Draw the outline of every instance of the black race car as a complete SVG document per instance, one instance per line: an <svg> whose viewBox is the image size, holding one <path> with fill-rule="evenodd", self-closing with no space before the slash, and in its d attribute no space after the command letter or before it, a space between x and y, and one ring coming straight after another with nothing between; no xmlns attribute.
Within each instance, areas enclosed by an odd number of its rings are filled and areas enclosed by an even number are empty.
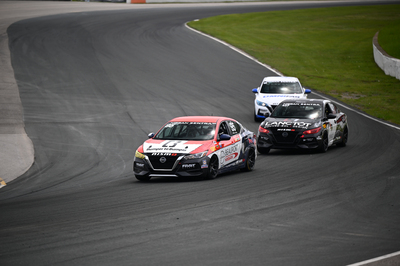
<svg viewBox="0 0 400 266"><path fill-rule="evenodd" d="M298 148L305 149L314 149L325 153L329 147L335 144L338 146L346 146L348 138L348 124L346 114L340 111L334 103L328 100L312 99L300 99L298 100L284 100L275 108L271 115L264 120L260 125L257 137L257 148L260 153L267 153L272 149Z"/></svg>

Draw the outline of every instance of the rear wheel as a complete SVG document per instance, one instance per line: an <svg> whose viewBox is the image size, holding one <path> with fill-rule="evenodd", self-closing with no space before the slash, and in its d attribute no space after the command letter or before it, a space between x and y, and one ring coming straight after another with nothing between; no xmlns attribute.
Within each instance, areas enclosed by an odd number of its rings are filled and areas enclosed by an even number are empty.
<svg viewBox="0 0 400 266"><path fill-rule="evenodd" d="M342 139L342 141L336 144L337 146L341 147L345 147L347 145L348 137L348 131L347 127L346 127L343 132Z"/></svg>
<svg viewBox="0 0 400 266"><path fill-rule="evenodd" d="M242 171L252 171L254 167L256 158L256 155L254 149L250 149L248 153L247 159L246 157L245 167L240 169Z"/></svg>
<svg viewBox="0 0 400 266"><path fill-rule="evenodd" d="M217 177L218 173L218 158L215 156L213 156L210 161L209 164L208 172L205 178L206 179L215 179Z"/></svg>

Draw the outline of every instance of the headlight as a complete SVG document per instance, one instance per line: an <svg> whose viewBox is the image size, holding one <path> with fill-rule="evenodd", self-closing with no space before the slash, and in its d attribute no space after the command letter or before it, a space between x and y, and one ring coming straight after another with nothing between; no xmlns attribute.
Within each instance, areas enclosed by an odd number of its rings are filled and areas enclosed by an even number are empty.
<svg viewBox="0 0 400 266"><path fill-rule="evenodd" d="M141 153L137 150L136 149L135 156L136 158L143 159L145 158L145 155Z"/></svg>
<svg viewBox="0 0 400 266"><path fill-rule="evenodd" d="M204 157L207 153L208 152L206 149L206 151L199 153L195 154L191 154L184 156L184 159L187 160L194 159L198 159Z"/></svg>
<svg viewBox="0 0 400 266"><path fill-rule="evenodd" d="M257 105L265 107L269 106L267 105L269 104L259 101L260 100L256 100Z"/></svg>

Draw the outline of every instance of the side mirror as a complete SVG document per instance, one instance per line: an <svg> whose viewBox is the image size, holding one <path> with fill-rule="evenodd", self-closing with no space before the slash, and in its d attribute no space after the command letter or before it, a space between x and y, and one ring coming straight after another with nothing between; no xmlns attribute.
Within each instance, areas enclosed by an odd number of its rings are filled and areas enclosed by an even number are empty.
<svg viewBox="0 0 400 266"><path fill-rule="evenodd" d="M252 90L253 93L258 93L258 88L255 88L253 89Z"/></svg>
<svg viewBox="0 0 400 266"><path fill-rule="evenodd" d="M148 136L148 138L153 138L155 135L155 133L149 133Z"/></svg>
<svg viewBox="0 0 400 266"><path fill-rule="evenodd" d="M309 89L305 89L305 94L307 94L311 93L311 90Z"/></svg>
<svg viewBox="0 0 400 266"><path fill-rule="evenodd" d="M327 118L330 119L335 119L336 117L336 115L331 113L329 113Z"/></svg>
<svg viewBox="0 0 400 266"><path fill-rule="evenodd" d="M230 140L231 138L231 136L227 134L222 134L219 136L219 140Z"/></svg>

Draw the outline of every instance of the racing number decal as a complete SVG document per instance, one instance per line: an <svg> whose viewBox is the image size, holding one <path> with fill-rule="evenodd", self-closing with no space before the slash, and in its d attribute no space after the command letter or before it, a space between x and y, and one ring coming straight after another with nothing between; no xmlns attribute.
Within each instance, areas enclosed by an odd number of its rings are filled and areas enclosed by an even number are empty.
<svg viewBox="0 0 400 266"><path fill-rule="evenodd" d="M173 141L168 141L163 144L162 147L175 147L180 143L183 141L177 141L171 140Z"/></svg>

